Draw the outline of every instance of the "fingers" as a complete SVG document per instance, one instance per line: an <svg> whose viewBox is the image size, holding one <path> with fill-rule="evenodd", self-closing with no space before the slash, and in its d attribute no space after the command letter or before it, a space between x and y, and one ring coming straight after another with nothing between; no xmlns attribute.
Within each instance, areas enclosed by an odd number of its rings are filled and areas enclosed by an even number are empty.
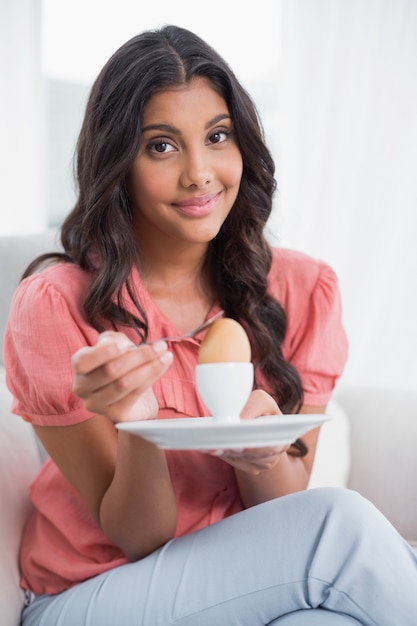
<svg viewBox="0 0 417 626"><path fill-rule="evenodd" d="M74 355L72 362L75 375L73 387L74 393L83 399L87 409L94 411L99 407L103 408L118 403L126 399L123 406L133 403L137 397L151 387L154 382L164 373L171 363L173 356L168 350L166 342L157 342L153 344L143 344L137 348L123 333L107 332L101 335L99 340L95 346L83 348Z"/></svg>
<svg viewBox="0 0 417 626"><path fill-rule="evenodd" d="M275 401L268 393L262 390L253 390L249 399L241 413L241 419L252 419L264 415L275 415L282 414L277 403Z"/></svg>
<svg viewBox="0 0 417 626"><path fill-rule="evenodd" d="M77 374L88 374L113 359L115 359L135 345L123 334L109 331L101 334L95 346L86 346L73 355L72 362L74 368Z"/></svg>
<svg viewBox="0 0 417 626"><path fill-rule="evenodd" d="M257 474L262 471L272 469L278 462L281 456L289 447L287 444L282 446L274 446L262 448L241 449L219 450L210 450L209 453L220 458L236 468L252 474Z"/></svg>
<svg viewBox="0 0 417 626"><path fill-rule="evenodd" d="M260 448L220 450L210 450L209 453L220 458L236 468L252 474L257 474L265 470L272 469L278 462L281 456L289 447L287 444L283 446L272 446ZM241 413L241 420L255 419L261 416L282 414L279 407L273 398L266 392L262 390L254 390L251 394L249 399Z"/></svg>

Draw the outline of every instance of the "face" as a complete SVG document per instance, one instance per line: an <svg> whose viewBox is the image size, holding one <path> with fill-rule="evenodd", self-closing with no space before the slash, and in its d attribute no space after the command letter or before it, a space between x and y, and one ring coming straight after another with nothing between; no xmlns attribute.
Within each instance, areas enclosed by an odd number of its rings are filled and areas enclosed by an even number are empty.
<svg viewBox="0 0 417 626"><path fill-rule="evenodd" d="M156 94L148 101L144 112L141 145L128 178L128 188L133 210L135 229L139 240L148 244L187 243L206 244L215 237L232 208L239 190L242 173L242 158L235 139L233 125L226 102L211 86L208 80L199 78L184 86Z"/></svg>

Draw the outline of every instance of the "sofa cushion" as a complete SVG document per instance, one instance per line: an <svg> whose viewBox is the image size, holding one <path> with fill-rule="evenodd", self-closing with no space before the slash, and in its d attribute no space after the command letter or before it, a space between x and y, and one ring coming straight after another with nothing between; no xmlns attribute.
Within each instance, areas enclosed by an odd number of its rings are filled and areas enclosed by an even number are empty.
<svg viewBox="0 0 417 626"><path fill-rule="evenodd" d="M350 425L352 459L348 487L359 492L375 504L405 538L411 542L417 543L417 456L416 452L417 432L417 391L408 390L351 386L342 386L337 395L337 399L349 415Z"/></svg>
<svg viewBox="0 0 417 626"><path fill-rule="evenodd" d="M332 399L329 403L326 412L332 418L321 426L316 452L315 458L309 482L309 488L324 487L346 487L349 480L351 451L350 450L350 431L349 418L339 403Z"/></svg>
<svg viewBox="0 0 417 626"><path fill-rule="evenodd" d="M5 384L5 375L4 368L0 367L0 542L1 548L0 571L0 593L1 623L5 626L17 626L20 622L20 614L23 602L23 593L19 586L18 554L22 531L30 508L28 497L28 488L31 481L37 472L41 464L40 454L32 427L17 416L10 414L11 396Z"/></svg>

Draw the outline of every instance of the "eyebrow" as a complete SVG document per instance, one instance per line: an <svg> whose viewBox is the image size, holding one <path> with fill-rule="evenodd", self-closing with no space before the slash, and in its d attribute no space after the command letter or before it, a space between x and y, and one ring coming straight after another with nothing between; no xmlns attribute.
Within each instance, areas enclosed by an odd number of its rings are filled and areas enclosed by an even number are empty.
<svg viewBox="0 0 417 626"><path fill-rule="evenodd" d="M142 132L153 130L166 131L177 135L181 135L181 131L177 128L168 124L160 123L162 124L150 124L142 128ZM226 113L222 113L211 119L205 126L206 131L207 129L225 119L231 119L230 115Z"/></svg>

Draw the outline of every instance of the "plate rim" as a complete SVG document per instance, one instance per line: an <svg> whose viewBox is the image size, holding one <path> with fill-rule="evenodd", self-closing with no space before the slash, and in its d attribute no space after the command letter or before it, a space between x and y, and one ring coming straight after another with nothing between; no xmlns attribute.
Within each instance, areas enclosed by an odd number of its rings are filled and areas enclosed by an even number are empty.
<svg viewBox="0 0 417 626"><path fill-rule="evenodd" d="M212 426L218 429L235 429L239 428L250 429L263 424L267 425L271 424L270 419L276 424L281 421L283 426L306 422L307 424L314 423L320 424L332 419L331 414L323 413L307 413L303 414L294 414L264 415L257 418L237 421L221 420L216 420L211 416L182 417L176 418L159 418L152 420L140 420L120 422L114 423L117 429L130 432L135 428L164 430L162 429L174 430L179 426L178 430L182 430L188 426L195 427L196 430Z"/></svg>
<svg viewBox="0 0 417 626"><path fill-rule="evenodd" d="M167 450L200 451L216 449L259 448L280 445L288 445L307 432L321 425L333 416L322 413L313 414L304 414L264 416L252 420L230 421L219 422L208 416L197 418L170 418L119 423L115 425L121 430L143 438L160 448ZM284 428L284 432L270 432L276 428L280 421Z"/></svg>

